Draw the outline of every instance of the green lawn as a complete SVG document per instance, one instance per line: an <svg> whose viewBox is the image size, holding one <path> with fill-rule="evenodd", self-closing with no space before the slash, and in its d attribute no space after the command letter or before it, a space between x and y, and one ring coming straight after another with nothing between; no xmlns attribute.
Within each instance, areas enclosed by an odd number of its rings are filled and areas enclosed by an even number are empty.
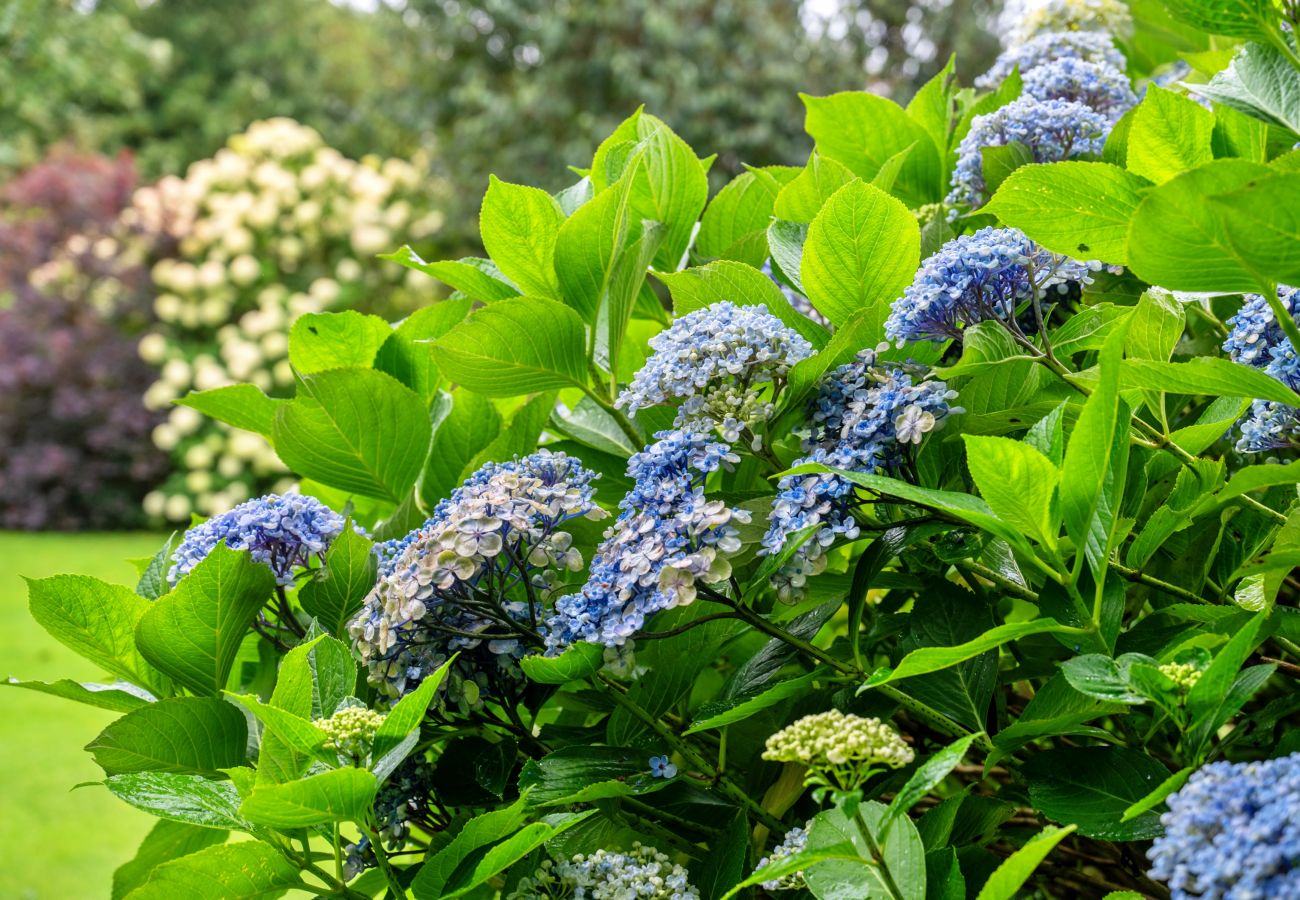
<svg viewBox="0 0 1300 900"><path fill-rule="evenodd" d="M5 864L0 865L0 898L68 900L108 898L113 869L129 859L154 820L126 806L99 787L71 790L76 783L101 779L102 772L82 749L116 714L38 693L7 687L0 689L0 846ZM153 555L163 538L145 534L23 534L2 532L0 540L0 678L12 675L24 680L53 680L64 676L93 681L103 676L95 667L51 639L28 615L23 576L40 577L66 572L84 573L119 583L133 583L134 570L124 559Z"/></svg>

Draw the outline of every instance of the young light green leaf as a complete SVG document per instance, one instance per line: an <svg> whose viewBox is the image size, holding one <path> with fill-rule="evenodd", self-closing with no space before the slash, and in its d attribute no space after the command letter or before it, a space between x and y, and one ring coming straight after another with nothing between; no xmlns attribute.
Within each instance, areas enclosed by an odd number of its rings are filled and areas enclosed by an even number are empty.
<svg viewBox="0 0 1300 900"><path fill-rule="evenodd" d="M211 828L250 831L254 827L238 814L239 793L231 782L217 781L198 775L158 772L112 775L103 783L113 794L129 804L159 818Z"/></svg>
<svg viewBox="0 0 1300 900"><path fill-rule="evenodd" d="M742 173L730 182L711 200L703 214L694 252L706 259L728 259L759 267L768 258L766 233L772 214L778 190L783 190L783 183L776 176L784 177L787 182L797 170L782 169L769 178L761 178L752 171Z"/></svg>
<svg viewBox="0 0 1300 900"><path fill-rule="evenodd" d="M289 360L295 371L301 374L309 374L336 368L351 367L367 368L371 366L379 349L392 333L392 328L380 317L361 313L354 310L344 310L339 312L307 313L294 322L289 334Z"/></svg>
<svg viewBox="0 0 1300 900"><path fill-rule="evenodd" d="M153 603L141 617L134 634L142 655L158 669L197 694L215 696L225 687L242 639L260 608L269 600L276 581L268 566L253 561L247 551L230 551L222 541L166 595Z"/></svg>
<svg viewBox="0 0 1300 900"><path fill-rule="evenodd" d="M996 215L1005 224L1021 230L1038 243L1056 253L1126 265L1130 221L1138 206L1146 181L1120 167L1101 162L1067 161L1048 164L1023 166L1008 176L982 211Z"/></svg>
<svg viewBox="0 0 1300 900"><path fill-rule="evenodd" d="M277 412L274 428L274 444L279 457L295 472L334 488L397 503L407 494L415 481L427 452L431 430L425 399L387 374L369 369L349 368L301 377L296 398Z"/></svg>
<svg viewBox="0 0 1300 900"><path fill-rule="evenodd" d="M145 883L126 895L127 900L176 900L179 896L191 900L269 900L302 883L297 866L272 846L256 842L239 842L231 844L213 846L162 864L153 870Z"/></svg>
<svg viewBox="0 0 1300 900"><path fill-rule="evenodd" d="M805 292L800 273L809 226L802 223L775 219L770 225L768 231L768 244L774 265L794 288L801 293Z"/></svg>
<svg viewBox="0 0 1300 900"><path fill-rule="evenodd" d="M724 727L739 722L788 699L800 696L812 690L818 681L824 679L825 672L815 671L805 675L780 681L758 694L735 703L720 711L710 713L711 705L707 705L697 710L696 719L682 735L688 735Z"/></svg>
<svg viewBox="0 0 1300 900"><path fill-rule="evenodd" d="M574 310L560 302L532 297L521 297L502 301L480 309L460 325L432 343L435 362L444 376L470 390L488 397L507 397L566 387L581 387L586 385L586 352L583 322Z"/></svg>
<svg viewBox="0 0 1300 900"><path fill-rule="evenodd" d="M1174 773L1144 797L1133 804L1124 812L1121 818L1121 822L1127 822L1163 803L1168 796L1181 788L1196 769L1195 767L1187 767Z"/></svg>
<svg viewBox="0 0 1300 900"><path fill-rule="evenodd" d="M933 788L946 778L961 762L971 745L980 736L976 734L961 738L934 754L915 771L890 803L884 821L885 829L895 819L904 814Z"/></svg>
<svg viewBox="0 0 1300 900"><path fill-rule="evenodd" d="M417 688L406 695L393 706L377 730L373 745L372 756L379 759L419 727L429 706L455 660L454 656L423 680Z"/></svg>
<svg viewBox="0 0 1300 900"><path fill-rule="evenodd" d="M1197 357L1185 362L1166 362L1149 359L1127 359L1123 361L1120 386L1125 389L1138 388L1181 394L1238 397L1269 400L1290 405L1300 405L1300 396L1281 382L1266 375L1260 370L1219 357Z"/></svg>
<svg viewBox="0 0 1300 900"><path fill-rule="evenodd" d="M563 300L575 310L584 322L594 323L606 291L615 262L624 247L628 235L630 196L633 180L632 174L625 174L617 183L577 209L560 227L555 248L555 267Z"/></svg>
<svg viewBox="0 0 1300 900"><path fill-rule="evenodd" d="M404 246L392 254L381 254L379 258L394 261L408 268L425 273L443 282L472 300L488 303L521 295L520 291L511 283L492 260L471 257L455 261L425 262L410 246Z"/></svg>
<svg viewBox="0 0 1300 900"><path fill-rule="evenodd" d="M838 190L857 178L847 167L814 151L804 169L780 191L775 200L772 213L777 220L806 224L811 223L825 204Z"/></svg>
<svg viewBox="0 0 1300 900"><path fill-rule="evenodd" d="M520 662L521 669L529 679L540 684L559 685L585 678L595 673L603 664L603 651L600 645L583 642L579 642L568 647L556 657L549 657L538 655L525 656Z"/></svg>
<svg viewBox="0 0 1300 900"><path fill-rule="evenodd" d="M481 849L489 846L517 831L526 820L526 797L522 797L507 807L489 811L471 819L454 835L449 843L430 855L426 863L415 876L411 886L413 895L419 900L438 900L445 896L445 888L460 864Z"/></svg>
<svg viewBox="0 0 1300 900"><path fill-rule="evenodd" d="M145 883L156 868L165 863L192 854L209 847L225 843L229 833L223 830L201 827L173 821L164 820L156 823L142 842L134 858L114 871L111 900L121 900L134 889Z"/></svg>
<svg viewBox="0 0 1300 900"><path fill-rule="evenodd" d="M418 487L420 497L426 508L432 508L461 484L463 470L500 435L502 422L500 414L493 403L485 397L463 389L458 389L449 396L451 401L450 409L434 431L430 449Z"/></svg>
<svg viewBox="0 0 1300 900"><path fill-rule="evenodd" d="M1132 173L1157 184L1212 160L1213 114L1193 100L1153 84L1148 89L1141 104L1136 108L1128 138L1127 169Z"/></svg>
<svg viewBox="0 0 1300 900"><path fill-rule="evenodd" d="M332 822L350 821L357 822L364 821L378 791L378 781L370 771L349 767L325 771L301 780L278 784L259 784L240 806L239 813L253 823L283 830L309 827Z"/></svg>
<svg viewBox="0 0 1300 900"><path fill-rule="evenodd" d="M480 212L480 229L483 245L503 274L526 294L556 300L561 297L554 261L558 236L565 217L557 202L546 192L536 188L511 184L491 176Z"/></svg>
<svg viewBox="0 0 1300 900"><path fill-rule="evenodd" d="M852 182L835 193L810 225L799 274L811 303L833 323L840 324L862 310L879 321L880 340L884 335L883 327L892 303L911 282L920 260L920 231L915 219L902 202L863 182Z"/></svg>
<svg viewBox="0 0 1300 900"><path fill-rule="evenodd" d="M1059 624L1055 619L1044 618L1025 622L1006 623L989 630L980 637L959 645L950 647L921 647L907 654L894 669L884 668L878 670L861 685L860 692L907 678L942 670L958 664L1011 641L1036 634L1077 632L1079 629Z"/></svg>
<svg viewBox="0 0 1300 900"><path fill-rule="evenodd" d="M119 681L111 684L81 683L66 678L53 682L24 681L11 677L0 682L0 685L19 687L83 703L95 707L123 713L127 713L146 705L156 699L149 692L126 681Z"/></svg>
<svg viewBox="0 0 1300 900"><path fill-rule="evenodd" d="M816 347L824 347L829 337L825 329L792 308L774 281L758 270L742 263L722 260L674 273L654 272L655 277L668 286L672 296L675 314L678 318L717 302L728 301L740 306L763 305L784 324L796 330Z"/></svg>
<svg viewBox="0 0 1300 900"><path fill-rule="evenodd" d="M205 415L227 424L271 438L276 411L288 401L280 398L270 398L257 386L250 384L238 384L201 391L192 391L184 397L176 401L179 405L188 406Z"/></svg>
<svg viewBox="0 0 1300 900"><path fill-rule="evenodd" d="M377 565L370 540L356 531L349 519L343 530L326 551L324 566L316 570L312 579L301 586L298 598L304 610L317 619L326 630L340 638L347 639L347 623L360 608L365 597L375 585Z"/></svg>
<svg viewBox="0 0 1300 900"><path fill-rule="evenodd" d="M984 884L976 900L1013 900L1028 879L1057 844L1076 830L1076 826L1071 825L1064 828L1049 826L1032 838L999 865Z"/></svg>
<svg viewBox="0 0 1300 900"><path fill-rule="evenodd" d="M570 828L595 815L598 811L593 809L585 812L558 814L547 821L531 823L493 847L467 871L453 878L450 891L444 895L448 900L465 895L516 863L539 847L555 838Z"/></svg>
<svg viewBox="0 0 1300 900"><path fill-rule="evenodd" d="M1165 7L1173 17L1201 31L1241 38L1270 41L1279 34L1277 13L1271 0L1163 0Z"/></svg>
<svg viewBox="0 0 1300 900"><path fill-rule="evenodd" d="M374 368L390 375L428 401L434 400L440 379L440 374L435 367L429 342L445 334L467 316L473 304L469 298L443 300L418 310L401 322L387 337L374 358Z"/></svg>
<svg viewBox="0 0 1300 900"><path fill-rule="evenodd" d="M1056 494L1061 471L1044 455L1027 443L1001 437L968 435L964 435L969 469L982 496L1000 519L1017 528L1025 535L1050 548L1056 547L1060 515Z"/></svg>
<svg viewBox="0 0 1300 900"><path fill-rule="evenodd" d="M222 769L243 764L245 757L248 731L244 717L234 706L212 697L181 697L158 701L131 712L107 726L86 748L108 775L142 772L186 773L216 775Z"/></svg>

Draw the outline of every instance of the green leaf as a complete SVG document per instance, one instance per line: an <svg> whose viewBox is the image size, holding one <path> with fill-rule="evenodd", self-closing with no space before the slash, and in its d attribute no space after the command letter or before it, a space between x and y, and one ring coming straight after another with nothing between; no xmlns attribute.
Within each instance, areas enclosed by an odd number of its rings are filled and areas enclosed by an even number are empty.
<svg viewBox="0 0 1300 900"><path fill-rule="evenodd" d="M940 369L940 374L947 379L965 375L973 375L992 368L1005 361L1030 359L1025 349L1018 345L1005 326L999 322L987 320L979 322L964 330L962 337L962 356L956 364ZM1076 316L1075 321L1087 313Z"/></svg>
<svg viewBox="0 0 1300 900"><path fill-rule="evenodd" d="M786 221L778 219L772 222L768 231L768 242L774 266L785 276L786 281L802 294L804 289L800 274L803 253L809 226L802 223Z"/></svg>
<svg viewBox="0 0 1300 900"><path fill-rule="evenodd" d="M941 782L959 765L972 744L980 735L974 734L961 738L934 754L914 772L889 805L884 821L886 827L895 819L903 815L932 789Z"/></svg>
<svg viewBox="0 0 1300 900"><path fill-rule="evenodd" d="M454 889L444 896L449 899L465 895L527 856L539 847L552 840L563 832L596 814L596 809L584 812L559 814L548 821L531 823L493 847L467 871L458 871L453 881Z"/></svg>
<svg viewBox="0 0 1300 900"><path fill-rule="evenodd" d="M1120 841L1149 840L1162 832L1158 816L1150 811L1127 822L1120 822L1124 811L1166 779L1169 773L1163 765L1142 753L1122 747L1063 747L1041 752L1032 757L1021 769L1028 781L1031 801L1042 813L1058 822L1077 825L1080 834L1101 840Z"/></svg>
<svg viewBox="0 0 1300 900"><path fill-rule="evenodd" d="M357 666L347 645L329 636L323 635L313 640L299 645L288 652L281 663L276 684L270 704L304 718L329 718L355 689Z"/></svg>
<svg viewBox="0 0 1300 900"><path fill-rule="evenodd" d="M274 430L274 446L282 461L298 474L334 488L397 503L407 494L419 473L428 448L431 428L425 400L390 376L372 369L337 369L301 378L296 398L277 412Z"/></svg>
<svg viewBox="0 0 1300 900"><path fill-rule="evenodd" d="M656 272L654 276L669 287L673 300L675 317L680 317L723 300L741 306L765 305L770 313L801 334L816 347L824 346L829 336L824 328L792 308L776 284L759 270L744 264L723 260L673 273Z"/></svg>
<svg viewBox="0 0 1300 900"><path fill-rule="evenodd" d="M111 684L81 683L66 678L53 682L24 681L11 677L0 684L27 689L79 702L95 707L123 713L131 712L153 701L153 696L143 689L125 681L119 681Z"/></svg>
<svg viewBox="0 0 1300 900"><path fill-rule="evenodd" d="M780 191L775 200L772 212L777 220L806 224L811 223L825 204L837 191L857 178L847 167L815 152L810 157L804 169Z"/></svg>
<svg viewBox="0 0 1300 900"><path fill-rule="evenodd" d="M633 219L660 222L665 228L662 243L652 259L657 270L675 270L686 251L697 223L708 199L708 182L706 170L691 148L661 120L645 114L633 117L638 150L641 154L641 165L632 170L633 183L631 197Z"/></svg>
<svg viewBox="0 0 1300 900"><path fill-rule="evenodd" d="M141 572L134 592L148 600L155 600L169 589L167 575L173 563L172 556L178 541L176 532L172 532Z"/></svg>
<svg viewBox="0 0 1300 900"><path fill-rule="evenodd" d="M1202 742L1223 723L1222 714L1228 702L1232 687L1242 666L1256 646L1259 632L1267 617L1267 612L1260 612L1247 621L1218 652L1187 695L1186 705L1192 721L1193 743L1199 738Z"/></svg>
<svg viewBox="0 0 1300 900"><path fill-rule="evenodd" d="M697 711L695 720L683 734L684 736L719 728L742 721L762 711L793 697L798 697L812 690L819 680L825 680L826 674L821 670L778 682L758 694L731 704L707 704ZM725 709L715 711L719 705L726 705Z"/></svg>
<svg viewBox="0 0 1300 900"><path fill-rule="evenodd" d="M826 811L814 818L807 843L808 850L827 850L841 845L847 837L855 849L861 861L854 863L827 862L805 868L805 878L813 895L826 900L923 900L926 896L926 875L923 844L912 820L906 817L895 819L887 834L881 838L887 811L883 804L868 800L859 806L858 814L881 848L882 859L902 897L897 897L886 886L871 858L872 854L856 823L840 809Z"/></svg>
<svg viewBox="0 0 1300 900"><path fill-rule="evenodd" d="M757 267L761 266L768 255L766 233L772 214L778 190L783 190L783 183L774 177L761 178L753 171L742 173L730 182L714 197L705 210L695 244L695 251L700 257L733 260ZM785 170L785 178L789 180L789 172L797 170Z"/></svg>
<svg viewBox="0 0 1300 900"><path fill-rule="evenodd" d="M855 314L864 311L878 321L880 338L892 303L912 281L920 261L920 231L915 219L903 203L864 182L854 182L840 189L829 200L811 224L801 261L800 277L812 304L835 324L842 324Z"/></svg>
<svg viewBox="0 0 1300 900"><path fill-rule="evenodd" d="M441 377L434 364L429 341L442 336L467 316L474 302L468 298L443 300L417 311L397 325L380 348L374 359L375 368L390 375L428 401L434 398Z"/></svg>
<svg viewBox="0 0 1300 900"><path fill-rule="evenodd" d="M418 729L429 706L445 678L456 657L454 656L422 680L418 688L405 695L392 707L377 730L373 744L372 757L379 759L395 748L410 734Z"/></svg>
<svg viewBox="0 0 1300 900"><path fill-rule="evenodd" d="M243 764L245 757L248 732L244 716L234 707L218 699L209 697L183 697L158 701L131 712L107 726L86 748L108 775L144 772L192 773L215 775L222 769Z"/></svg>
<svg viewBox="0 0 1300 900"><path fill-rule="evenodd" d="M667 236L666 229L661 223L646 220L641 222L641 233L624 248L617 257L610 277L603 314L606 327L603 332L603 345L599 336L597 343L598 359L603 349L610 371L620 372L619 363L624 350L629 326L636 303L644 288L648 268Z"/></svg>
<svg viewBox="0 0 1300 900"><path fill-rule="evenodd" d="M711 841L709 853L700 866L692 868L692 881L699 891L703 900L717 900L728 888L741 880L748 865L749 835L748 819L744 810L738 810L719 837Z"/></svg>
<svg viewBox="0 0 1300 900"><path fill-rule="evenodd" d="M1189 98L1153 84L1149 86L1142 102L1135 110L1128 136L1127 168L1132 173L1159 184L1181 173L1209 162L1213 159L1212 144L1214 117L1212 113Z"/></svg>
<svg viewBox="0 0 1300 900"><path fill-rule="evenodd" d="M1015 527L1027 536L1050 548L1056 546L1060 515L1056 494L1061 475L1055 464L1032 446L1022 442L1002 437L968 435L963 435L966 445L968 467L979 491L999 518Z"/></svg>
<svg viewBox="0 0 1300 900"><path fill-rule="evenodd" d="M585 340L583 322L572 309L558 302L532 297L522 297L498 302L478 310L465 321L432 344L435 361L444 376L470 390L488 397L507 397L553 389L586 386Z"/></svg>
<svg viewBox="0 0 1300 900"><path fill-rule="evenodd" d="M891 683L906 678L942 670L998 647L1005 643L1035 634L1076 632L1080 629L1062 625L1049 617L1026 622L1007 623L993 628L980 637L954 647L922 647L907 654L894 669L884 668L878 670L861 685L860 691Z"/></svg>
<svg viewBox="0 0 1300 900"><path fill-rule="evenodd" d="M187 856L209 847L225 843L228 836L226 831L164 820L155 824L141 844L134 858L114 871L111 900L121 900L134 889L145 883L156 868L164 863Z"/></svg>
<svg viewBox="0 0 1300 900"><path fill-rule="evenodd" d="M150 603L127 588L84 575L58 575L49 578L28 580L30 614L54 639L106 671L127 681L157 693L166 684L137 650L134 636L137 623L150 607Z"/></svg>
<svg viewBox="0 0 1300 900"><path fill-rule="evenodd" d="M1060 828L1048 826L1000 864L985 883L975 900L1013 900L1026 882L1041 863L1060 842L1076 830L1075 826Z"/></svg>
<svg viewBox="0 0 1300 900"><path fill-rule="evenodd" d="M1277 33L1278 14L1271 0L1162 0L1166 8L1174 18L1204 32L1250 39L1268 39Z"/></svg>
<svg viewBox="0 0 1300 900"><path fill-rule="evenodd" d="M104 783L113 794L138 809L160 818L210 828L249 831L254 827L238 813L239 793L231 782L209 780L203 776L160 772L145 772L111 776Z"/></svg>
<svg viewBox="0 0 1300 900"><path fill-rule="evenodd" d="M942 156L950 144L951 132L956 116L956 97L960 86L955 75L956 54L949 57L946 65L918 90L906 107L907 114L927 131ZM947 182L947 170L943 180Z"/></svg>
<svg viewBox="0 0 1300 900"><path fill-rule="evenodd" d="M539 684L559 685L585 678L599 670L603 664L603 650L600 645L582 642L571 645L556 657L548 657L537 655L526 656L520 660L520 667L529 679Z"/></svg>
<svg viewBox="0 0 1300 900"><path fill-rule="evenodd" d="M526 762L519 776L519 789L527 792L530 806L551 806L577 802L578 796L587 800L649 792L667 786L668 780L650 777L648 754L642 749L621 747L591 746L579 744L558 749L540 759Z"/></svg>
<svg viewBox="0 0 1300 900"><path fill-rule="evenodd" d="M483 245L503 274L526 294L556 300L561 297L554 261L558 236L565 217L557 202L546 192L536 188L511 184L491 176L480 212L480 229Z"/></svg>
<svg viewBox="0 0 1300 900"><path fill-rule="evenodd" d="M291 780L302 775L308 760L317 755L329 736L296 710L288 710L275 705L263 704L256 696L227 693L228 699L248 710L264 727L263 737L273 736L287 748L292 750L301 761L301 767L287 778L277 780ZM264 761L259 756L259 769Z"/></svg>
<svg viewBox="0 0 1300 900"><path fill-rule="evenodd" d="M1288 173L1253 180L1235 190L1212 197L1209 201L1223 217L1234 247L1246 267L1271 281L1292 282L1300 280L1300 215L1292 205L1300 202L1300 174Z"/></svg>
<svg viewBox="0 0 1300 900"><path fill-rule="evenodd" d="M381 254L378 258L394 261L408 268L425 273L443 282L470 299L486 303L517 296L521 293L504 275L492 260L477 258L466 258L456 261L425 262L411 247L405 246L392 254Z"/></svg>
<svg viewBox="0 0 1300 900"><path fill-rule="evenodd" d="M841 163L860 178L870 180L891 157L915 144L896 180L893 193L911 207L939 200L943 191L940 153L928 131L892 101L864 92L844 92L825 97L800 96L806 107L805 130L812 136L821 155Z"/></svg>
<svg viewBox="0 0 1300 900"><path fill-rule="evenodd" d="M1069 684L1077 691L1087 696L1109 702L1131 705L1139 705L1147 702L1147 697L1130 686L1128 668L1132 661L1121 657L1118 661L1101 654L1094 653L1074 657L1061 663L1061 670ZM1138 658L1144 661L1149 657Z"/></svg>
<svg viewBox="0 0 1300 900"><path fill-rule="evenodd" d="M144 884L127 895L127 900L176 900L179 896L191 900L260 900L282 896L285 891L302 883L297 866L270 845L254 842L240 842L226 845L213 846L162 864L153 870Z"/></svg>
<svg viewBox="0 0 1300 900"><path fill-rule="evenodd" d="M378 789L378 781L370 771L350 767L326 771L301 780L278 784L260 784L240 806L239 813L252 822L283 830L309 827L332 822L347 821L357 822L364 821Z"/></svg>
<svg viewBox="0 0 1300 900"><path fill-rule="evenodd" d="M238 384L196 392L192 391L184 397L176 401L179 405L188 406L205 415L238 428L260 434L271 439L276 411L288 401L278 398L270 398L259 388L251 384Z"/></svg>
<svg viewBox="0 0 1300 900"><path fill-rule="evenodd" d="M1008 177L1023 166L1030 165L1035 162L1033 151L1026 145L1018 141L1011 141L1005 144L980 148L983 175L985 182L985 193L990 195L997 191Z"/></svg>
<svg viewBox="0 0 1300 900"><path fill-rule="evenodd" d="M1185 328L1185 313L1181 303L1166 292L1147 291L1142 294L1134 311L1128 331L1126 350L1127 356L1164 363L1168 363Z"/></svg>
<svg viewBox="0 0 1300 900"><path fill-rule="evenodd" d="M309 374L337 368L352 367L366 368L371 366L379 349L392 333L391 327L381 318L351 310L337 312L309 313L298 318L291 328L289 338L289 361L299 374Z"/></svg>
<svg viewBox="0 0 1300 900"><path fill-rule="evenodd" d="M468 821L455 833L450 842L429 856L427 862L417 873L411 887L416 900L438 900L445 896L445 888L459 865L482 848L492 845L518 830L526 820L526 797L522 797L510 806L481 814Z"/></svg>
<svg viewBox="0 0 1300 900"><path fill-rule="evenodd" d="M276 581L268 566L253 561L248 551L232 551L222 542L166 595L153 603L140 619L134 634L142 655L161 671L197 694L215 696L225 687L241 642L258 611L271 595Z"/></svg>
<svg viewBox="0 0 1300 900"><path fill-rule="evenodd" d="M1120 167L1100 162L1067 161L1048 164L1023 166L1008 176L982 211L996 215L1003 224L1019 229L1039 244L1056 253L1126 265L1130 221L1138 206L1145 181Z"/></svg>
<svg viewBox="0 0 1300 900"><path fill-rule="evenodd" d="M495 406L486 398L459 388L451 396L451 408L434 432L427 460L418 486L419 494L426 508L431 509L461 484L463 472L475 458L497 438L501 430L501 417Z"/></svg>
<svg viewBox="0 0 1300 900"><path fill-rule="evenodd" d="M498 435L472 458L462 471L457 481L458 485L469 477L485 463L506 461L529 454L535 449L541 433L555 408L556 392L547 392L534 395L518 408Z"/></svg>
<svg viewBox="0 0 1300 900"><path fill-rule="evenodd" d="M339 638L347 639L347 623L360 608L365 597L375 585L377 574L377 564L370 540L356 531L349 518L341 532L326 551L324 566L316 570L311 580L301 586L297 597L304 610L318 620L325 629Z"/></svg>
<svg viewBox="0 0 1300 900"><path fill-rule="evenodd" d="M1278 48L1264 44L1253 43L1242 46L1228 67L1214 76L1209 83L1189 86L1195 93L1273 125L1300 133L1300 83L1295 76L1296 70Z"/></svg>
<svg viewBox="0 0 1300 900"><path fill-rule="evenodd" d="M1267 166L1225 158L1179 175L1147 193L1134 213L1129 232L1128 259L1133 272L1148 283L1180 291L1235 292L1258 290L1261 281L1247 252L1252 235L1231 229L1222 205L1208 202L1211 197L1232 193L1255 180L1274 174Z"/></svg>
<svg viewBox="0 0 1300 900"><path fill-rule="evenodd" d="M630 196L633 179L632 173L626 173L619 181L577 209L560 227L555 248L555 265L563 300L575 310L584 322L594 323L605 294L616 259L622 251L628 235Z"/></svg>
<svg viewBox="0 0 1300 900"><path fill-rule="evenodd" d="M1269 400L1300 407L1300 396L1281 382L1266 375L1260 370L1219 357L1197 357L1185 362L1176 363L1145 359L1127 359L1122 362L1121 388L1138 388L1182 394L1238 397Z"/></svg>
<svg viewBox="0 0 1300 900"><path fill-rule="evenodd" d="M1126 809L1120 822L1127 822L1163 803L1168 796L1181 788L1196 769L1195 767L1186 767L1171 775L1147 795Z"/></svg>

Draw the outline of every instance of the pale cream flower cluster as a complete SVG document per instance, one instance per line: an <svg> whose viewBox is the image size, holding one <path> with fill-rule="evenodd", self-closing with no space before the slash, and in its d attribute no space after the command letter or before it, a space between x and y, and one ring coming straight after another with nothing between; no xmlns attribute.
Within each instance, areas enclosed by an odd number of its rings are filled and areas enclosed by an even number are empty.
<svg viewBox="0 0 1300 900"><path fill-rule="evenodd" d="M328 735L324 747L354 761L364 760L370 754L377 731L386 717L382 714L363 707L344 707L328 718L317 718L313 724Z"/></svg>
<svg viewBox="0 0 1300 900"><path fill-rule="evenodd" d="M1038 35L1050 32L1081 31L1103 31L1119 36L1131 33L1133 26L1131 14L1124 0L1021 0L1018 4L1010 4L1003 16L1011 27L1012 43L1022 43Z"/></svg>
<svg viewBox="0 0 1300 900"><path fill-rule="evenodd" d="M1191 663L1170 663L1159 666L1159 671L1174 682L1179 689L1186 691L1191 690L1200 679L1202 672L1198 667Z"/></svg>
<svg viewBox="0 0 1300 900"><path fill-rule="evenodd" d="M897 731L877 718L865 718L833 710L805 716L768 738L762 759L801 764L809 769L807 783L836 787L843 790L854 790L879 767L899 768L913 762L914 752Z"/></svg>
<svg viewBox="0 0 1300 900"><path fill-rule="evenodd" d="M145 499L148 514L174 521L219 513L266 489L284 490L285 469L263 438L207 421L172 403L186 394L248 381L273 396L290 394L294 376L288 357L288 333L300 315L369 304L386 313L412 308L417 290L427 290L427 280L373 256L433 237L442 227L442 214L434 207L441 190L418 165L395 159L350 160L325 144L317 132L287 118L256 122L211 158L193 164L183 178L170 177L139 191L122 218L125 227L166 229L180 249L152 265L157 329L139 341L140 357L159 368L159 378L145 393L147 407L171 410L168 420L155 429L154 443L173 454L180 473Z"/></svg>

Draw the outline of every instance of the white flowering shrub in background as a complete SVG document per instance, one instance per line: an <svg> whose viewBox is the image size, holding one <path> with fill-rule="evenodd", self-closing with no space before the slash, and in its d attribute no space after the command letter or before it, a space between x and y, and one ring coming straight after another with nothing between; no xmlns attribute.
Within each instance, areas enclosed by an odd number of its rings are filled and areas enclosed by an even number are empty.
<svg viewBox="0 0 1300 900"><path fill-rule="evenodd" d="M395 159L351 160L325 145L317 131L281 117L253 124L212 158L193 164L184 178L167 178L139 192L122 219L128 228L165 218L180 237L178 253L153 264L155 329L140 341L140 355L160 372L144 398L149 408L162 410L187 393L248 381L273 396L288 394L294 375L288 359L288 329L300 315L342 308L359 308L398 316L414 306L402 268L373 258L401 242L423 242L438 232L444 220L435 206L436 195L418 164ZM177 522L221 512L270 487L285 487L285 468L260 436L206 421L194 410L175 406L153 433L154 443L174 457L175 473L145 500L147 514Z"/></svg>

